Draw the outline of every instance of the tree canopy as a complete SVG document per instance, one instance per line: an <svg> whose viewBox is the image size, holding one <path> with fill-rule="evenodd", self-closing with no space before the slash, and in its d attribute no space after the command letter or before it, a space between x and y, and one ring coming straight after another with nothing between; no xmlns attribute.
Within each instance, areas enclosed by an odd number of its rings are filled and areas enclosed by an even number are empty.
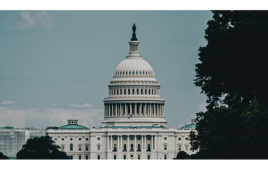
<svg viewBox="0 0 268 170"><path fill-rule="evenodd" d="M188 155L185 151L182 151L178 152L178 153L175 159L190 159L190 155Z"/></svg>
<svg viewBox="0 0 268 170"><path fill-rule="evenodd" d="M4 153L0 152L0 159L8 159L8 157L3 154Z"/></svg>
<svg viewBox="0 0 268 170"><path fill-rule="evenodd" d="M53 143L55 142L48 136L43 136L41 137L36 137L32 139L28 139L27 143L24 146L23 144L22 150L19 151L16 156L17 159L69 159L69 158L65 152L59 150L60 147Z"/></svg>
<svg viewBox="0 0 268 170"><path fill-rule="evenodd" d="M268 158L267 151L268 153L267 137L265 134L268 129L268 81L266 81L266 74L268 71L266 60L268 53L266 42L268 38L268 11L213 11L213 18L208 23L208 27L205 32L205 38L207 41L207 45L199 48L199 57L200 63L196 64L196 74L195 85L201 87L203 93L207 94L207 111L198 113L196 120L196 133L191 132L191 139L192 149L199 151L196 157L201 158L215 158L219 159L224 158L235 158L239 159L244 158Z"/></svg>

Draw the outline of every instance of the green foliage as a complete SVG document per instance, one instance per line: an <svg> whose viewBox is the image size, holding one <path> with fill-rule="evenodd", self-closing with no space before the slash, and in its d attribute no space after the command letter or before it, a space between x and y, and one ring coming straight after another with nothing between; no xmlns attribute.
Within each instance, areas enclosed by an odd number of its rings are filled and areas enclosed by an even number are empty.
<svg viewBox="0 0 268 170"><path fill-rule="evenodd" d="M268 11L213 11L213 19L208 22L208 26L205 37L207 41L207 46L199 48L199 58L200 62L196 66L196 75L195 84L201 88L208 98L207 103L208 104L206 112L197 113L196 124L196 133L192 132L190 136L191 140L192 150L196 150L199 152L194 157L201 159L227 159L268 158L268 147L267 142L268 138L266 134L268 127L268 82L265 78L268 71L266 60L268 53L266 42L268 38Z"/></svg>
<svg viewBox="0 0 268 170"><path fill-rule="evenodd" d="M8 159L8 157L3 154L4 153L0 152L0 159Z"/></svg>
<svg viewBox="0 0 268 170"><path fill-rule="evenodd" d="M208 96L210 104L214 104L223 96L224 102L230 106L237 103L248 103L253 100L255 96L267 102L268 96L268 82L265 78L267 75L268 70L267 63L268 52L266 43L268 38L268 11L214 11L213 19L208 22L208 27L206 31L205 37L207 41L207 46L199 48L199 59L201 62L196 65L196 75L195 84L201 87L203 92Z"/></svg>
<svg viewBox="0 0 268 170"><path fill-rule="evenodd" d="M19 151L16 156L17 159L69 159L69 158L66 153L59 150L60 147L54 144L54 141L48 136L41 136L43 137L38 137L31 139L30 138L24 146L23 144L22 150Z"/></svg>

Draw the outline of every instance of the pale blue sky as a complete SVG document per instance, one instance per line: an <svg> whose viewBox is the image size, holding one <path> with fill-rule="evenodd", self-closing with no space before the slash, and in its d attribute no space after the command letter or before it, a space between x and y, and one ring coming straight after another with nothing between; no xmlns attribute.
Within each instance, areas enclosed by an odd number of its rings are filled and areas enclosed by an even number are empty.
<svg viewBox="0 0 268 170"><path fill-rule="evenodd" d="M204 31L207 26L207 22L213 14L209 11L0 11L0 117L0 126L31 127L43 128L54 125L58 126L64 124L71 118L78 119L80 123L88 127L99 126L103 118L103 99L108 96L108 84L118 63L128 55L128 43L131 37L131 27L134 21L137 26L137 36L140 42L140 53L153 67L161 87L160 94L166 101L165 114L169 127L175 127L189 123L191 119L195 117L195 113L203 110L206 98L201 92L200 88L194 86L193 81L195 74L195 65L198 61L198 48L206 44L204 37Z"/></svg>

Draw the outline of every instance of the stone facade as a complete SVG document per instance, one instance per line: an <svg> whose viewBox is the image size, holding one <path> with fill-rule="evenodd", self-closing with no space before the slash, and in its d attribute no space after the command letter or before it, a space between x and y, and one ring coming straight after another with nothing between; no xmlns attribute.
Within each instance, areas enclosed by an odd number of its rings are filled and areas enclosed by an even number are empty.
<svg viewBox="0 0 268 170"><path fill-rule="evenodd" d="M166 127L167 123L165 119L164 108L165 101L160 96L160 85L157 80L153 68L149 63L143 59L138 50L139 42L136 38L132 38L130 42L130 48L129 55L122 61L118 65L114 73L113 78L109 85L109 96L104 99L104 118L102 127L89 129L78 124L76 120L69 120L67 125L54 129L47 129L46 131L63 150L74 159L174 159L179 151L184 151L191 155L189 140L189 134L192 129L172 129Z"/></svg>

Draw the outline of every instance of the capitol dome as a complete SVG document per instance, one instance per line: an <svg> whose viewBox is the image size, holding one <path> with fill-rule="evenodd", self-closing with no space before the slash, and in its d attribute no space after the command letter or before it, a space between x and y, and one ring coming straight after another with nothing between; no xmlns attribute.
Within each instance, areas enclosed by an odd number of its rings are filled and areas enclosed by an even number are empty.
<svg viewBox="0 0 268 170"><path fill-rule="evenodd" d="M152 67L147 61L143 59L138 50L139 42L136 37L135 30L136 28L134 24L132 37L129 43L130 46L129 55L117 65L114 73L113 78L108 86L109 90L109 96L104 99L104 121L102 122L104 126L113 127L131 126L140 127L166 127L166 121L164 117L164 100L160 96L160 86L155 76L154 71Z"/></svg>
<svg viewBox="0 0 268 170"><path fill-rule="evenodd" d="M116 68L114 74L113 78L150 78L154 78L155 76L154 71L152 67L147 61L140 57L127 57L127 58L120 62Z"/></svg>

